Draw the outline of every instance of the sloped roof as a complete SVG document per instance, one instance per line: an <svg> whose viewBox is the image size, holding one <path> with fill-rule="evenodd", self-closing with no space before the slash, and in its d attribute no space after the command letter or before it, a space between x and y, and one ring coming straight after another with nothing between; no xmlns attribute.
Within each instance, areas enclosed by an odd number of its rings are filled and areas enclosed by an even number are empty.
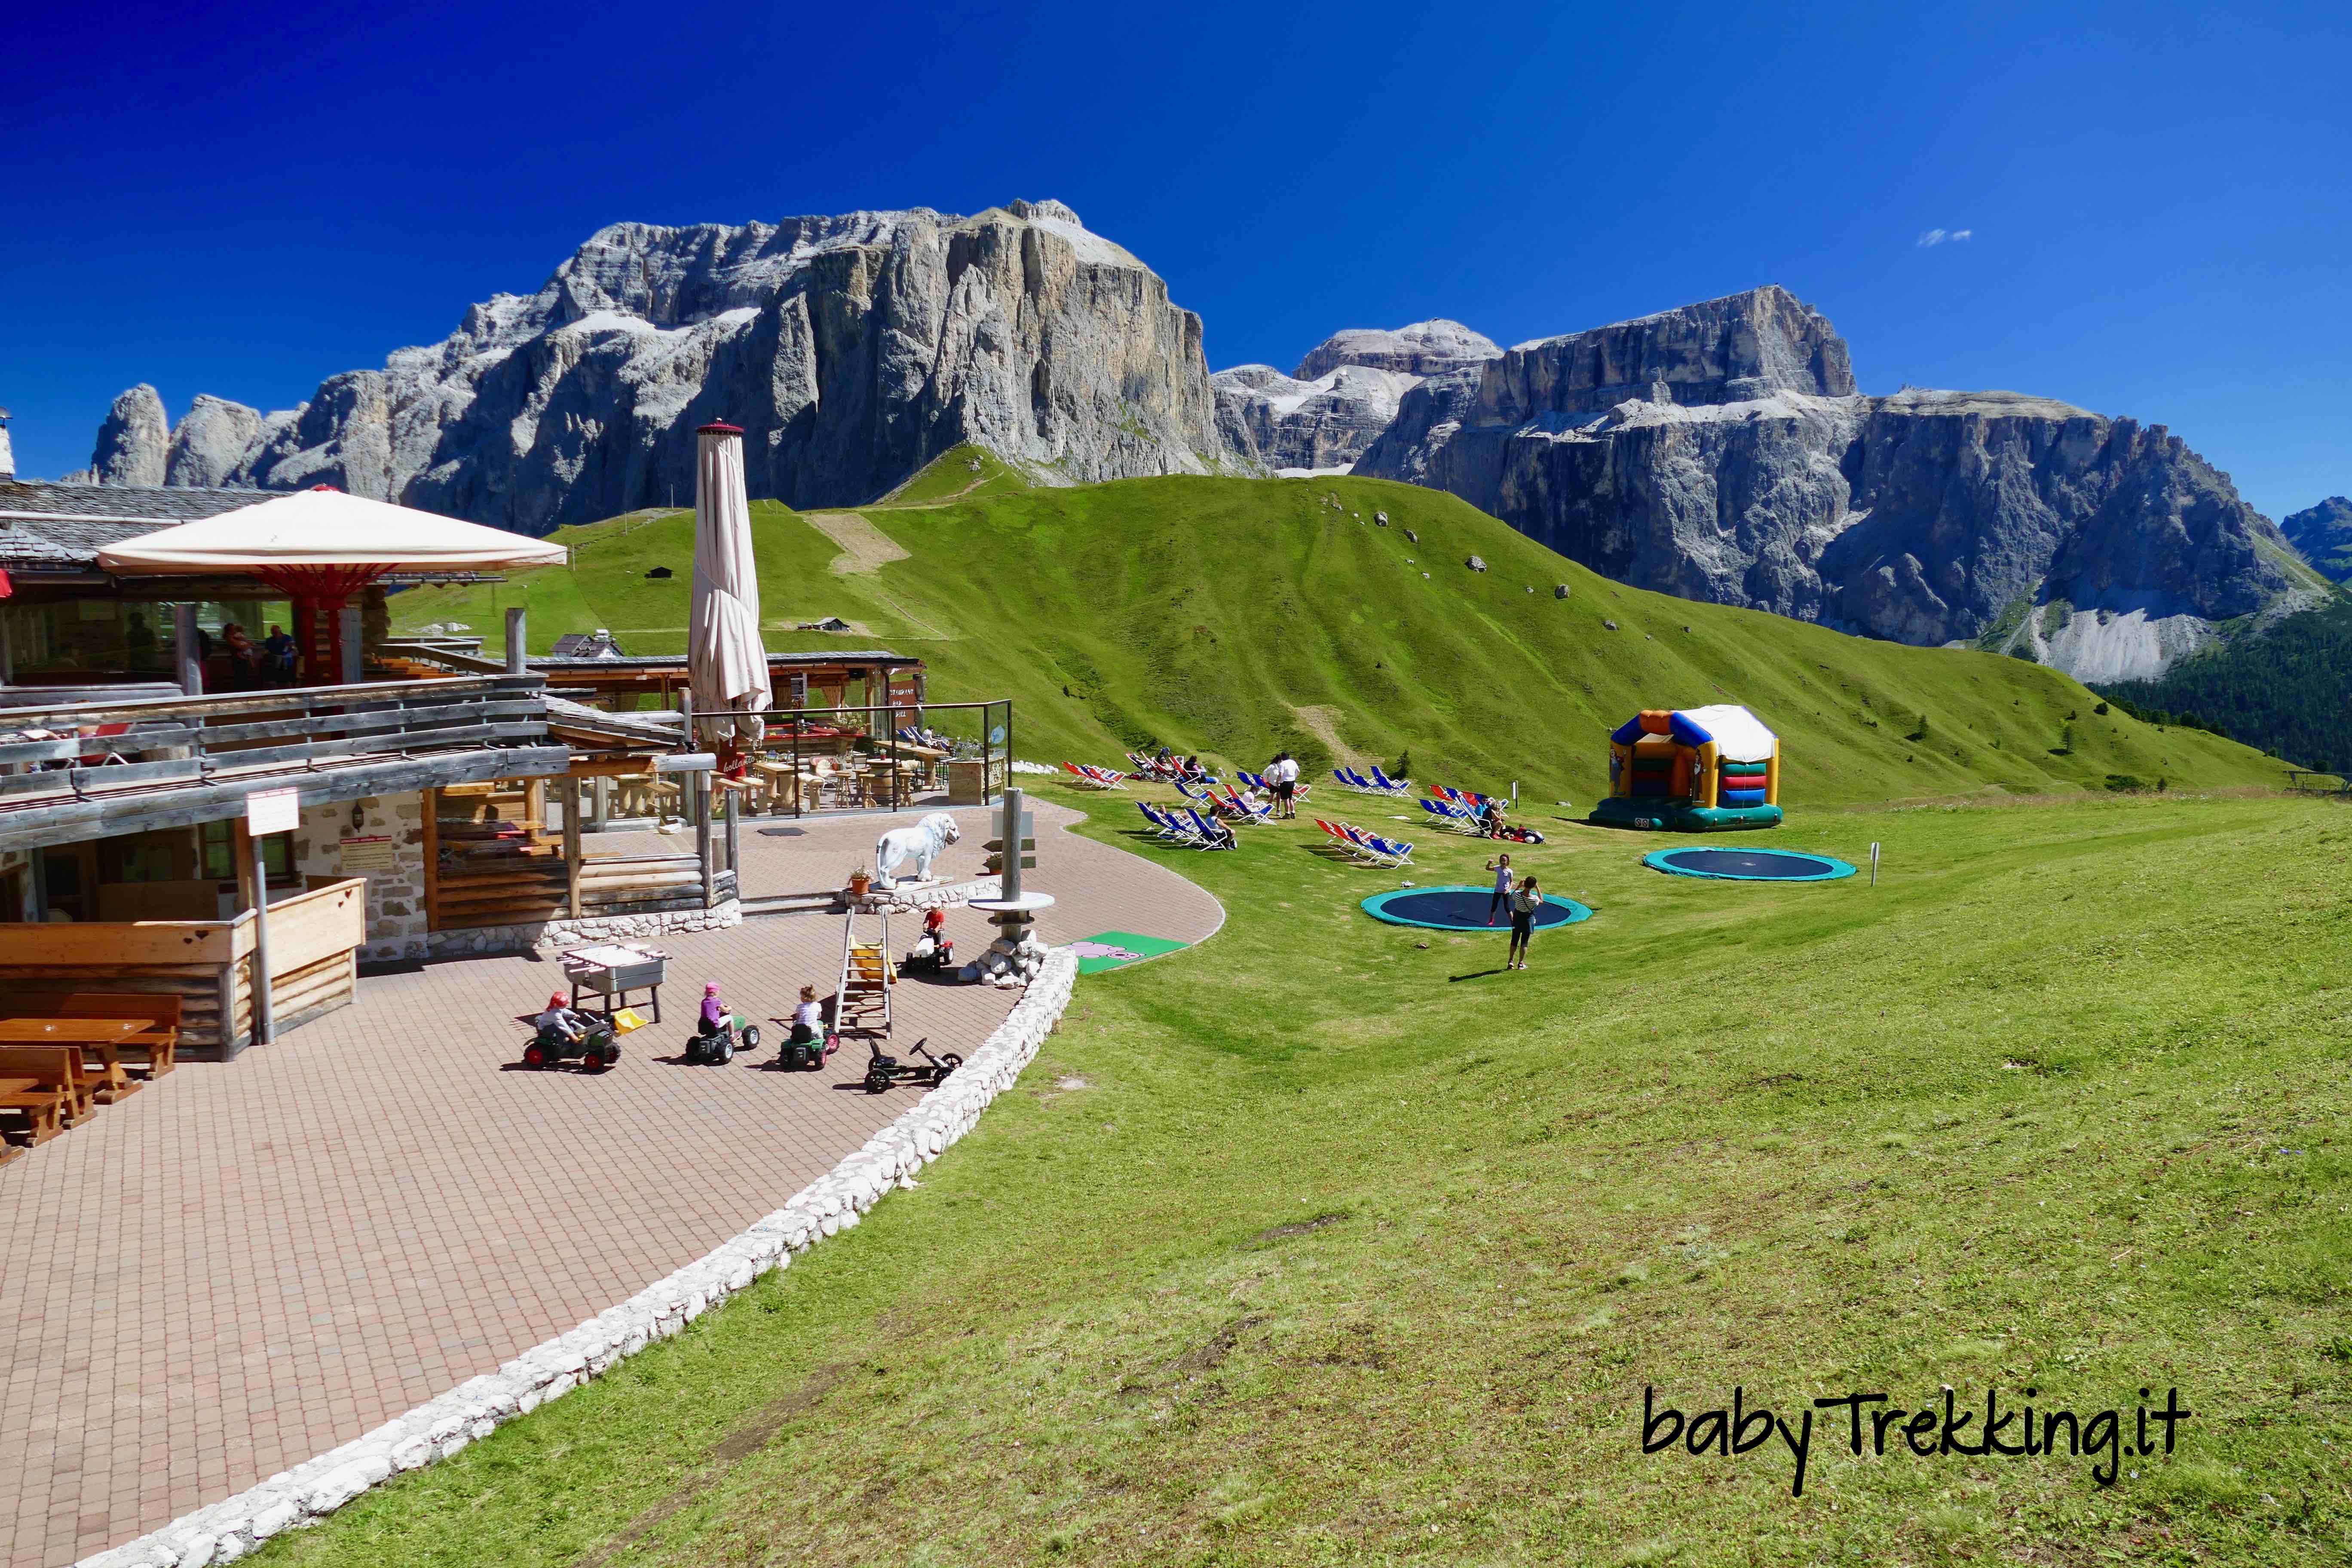
<svg viewBox="0 0 2352 1568"><path fill-rule="evenodd" d="M0 479L0 565L21 570L95 570L97 552L118 542L177 523L199 520L255 504L273 493L249 489L96 485Z"/></svg>

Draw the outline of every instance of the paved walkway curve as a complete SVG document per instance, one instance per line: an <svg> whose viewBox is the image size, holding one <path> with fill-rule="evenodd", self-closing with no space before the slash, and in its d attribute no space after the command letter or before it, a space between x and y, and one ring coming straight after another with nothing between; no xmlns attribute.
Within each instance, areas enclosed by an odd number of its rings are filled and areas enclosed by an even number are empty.
<svg viewBox="0 0 2352 1568"><path fill-rule="evenodd" d="M10 1568L54 1568L126 1540L356 1437L611 1306L735 1235L854 1151L911 1100L849 1091L864 1056L852 1046L822 1075L768 1071L772 1048L720 1069L675 1062L705 979L718 979L730 1003L763 1017L786 1011L803 980L828 990L840 949L837 917L793 914L661 940L673 956L664 1023L629 1037L621 1068L603 1077L510 1070L522 1038L509 1016L541 1006L560 971L523 957L457 962L363 981L358 1003L226 1065L188 1065L0 1171L0 1325L9 1361L0 1396L0 1560ZM1058 897L1040 932L1057 944L1111 928L1196 942L1223 923L1215 899L1167 868L1074 834L1046 837L1031 885ZM743 879L752 893L822 886L868 862L885 817L746 824ZM900 1037L969 1047L1005 1017L1013 993L909 982L900 989ZM956 810L962 837L937 869L948 880L979 875L989 813ZM955 912L949 931L967 952L991 934L979 915ZM1040 827L1066 827L1078 814L1039 801Z"/></svg>

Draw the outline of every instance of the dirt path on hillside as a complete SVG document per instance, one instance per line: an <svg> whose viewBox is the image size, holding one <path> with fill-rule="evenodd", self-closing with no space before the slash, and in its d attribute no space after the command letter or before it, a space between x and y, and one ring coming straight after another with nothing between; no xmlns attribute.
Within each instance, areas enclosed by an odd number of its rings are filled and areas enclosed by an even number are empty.
<svg viewBox="0 0 2352 1568"><path fill-rule="evenodd" d="M872 574L887 563L909 558L909 552L861 515L854 512L827 511L803 513L803 519L839 546L843 552L829 563L829 570L836 575ZM898 616L920 640L950 640L947 635L911 612L901 601L871 586L865 591Z"/></svg>
<svg viewBox="0 0 2352 1568"><path fill-rule="evenodd" d="M868 574L887 563L908 558L908 552L860 515L853 512L827 511L802 513L805 521L831 539L844 552L830 563L830 571L840 575Z"/></svg>
<svg viewBox="0 0 2352 1568"><path fill-rule="evenodd" d="M1294 706L1294 711L1300 722L1311 734L1329 747L1337 762L1352 768L1360 768L1368 764L1370 759L1341 741L1337 727L1343 710L1333 705Z"/></svg>

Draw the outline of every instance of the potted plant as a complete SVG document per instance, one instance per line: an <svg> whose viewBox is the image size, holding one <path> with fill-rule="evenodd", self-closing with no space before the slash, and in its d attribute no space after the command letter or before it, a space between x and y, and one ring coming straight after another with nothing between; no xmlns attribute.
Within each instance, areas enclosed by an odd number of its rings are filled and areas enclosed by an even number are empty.
<svg viewBox="0 0 2352 1568"><path fill-rule="evenodd" d="M862 898L866 896L870 886L871 879L869 871L862 866L851 872L848 881L848 890L853 897Z"/></svg>

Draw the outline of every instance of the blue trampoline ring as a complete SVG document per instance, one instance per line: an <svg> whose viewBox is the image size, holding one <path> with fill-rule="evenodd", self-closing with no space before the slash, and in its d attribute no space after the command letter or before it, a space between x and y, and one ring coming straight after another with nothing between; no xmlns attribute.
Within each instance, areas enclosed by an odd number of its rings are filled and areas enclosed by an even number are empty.
<svg viewBox="0 0 2352 1568"><path fill-rule="evenodd" d="M1651 852L1643 858L1643 865L1667 874L1715 879L1789 882L1827 881L1854 876L1855 866L1829 856L1780 849L1695 846Z"/></svg>
<svg viewBox="0 0 2352 1568"><path fill-rule="evenodd" d="M1498 912L1492 927L1487 922L1493 888L1486 885L1442 885L1395 889L1365 899L1360 906L1373 918L1390 923L1433 930L1506 932L1509 930L1508 910ZM1534 924L1539 930L1587 921L1594 911L1581 903L1547 894L1545 903L1535 912Z"/></svg>

